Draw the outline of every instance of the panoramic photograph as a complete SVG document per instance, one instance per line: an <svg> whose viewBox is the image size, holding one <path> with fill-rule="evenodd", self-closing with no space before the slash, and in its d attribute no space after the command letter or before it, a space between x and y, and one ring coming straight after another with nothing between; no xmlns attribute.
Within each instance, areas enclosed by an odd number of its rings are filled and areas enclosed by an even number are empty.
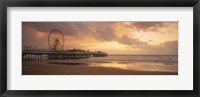
<svg viewBox="0 0 200 97"><path fill-rule="evenodd" d="M159 21L136 22L132 21L118 22L108 22L104 21L94 22L28 22L22 22L22 75L178 75L178 21Z"/></svg>

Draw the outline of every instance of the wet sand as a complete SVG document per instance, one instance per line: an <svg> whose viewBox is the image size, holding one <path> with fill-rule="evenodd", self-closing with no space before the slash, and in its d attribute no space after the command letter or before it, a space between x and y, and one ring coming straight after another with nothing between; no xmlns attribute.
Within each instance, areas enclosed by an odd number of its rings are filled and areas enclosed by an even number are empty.
<svg viewBox="0 0 200 97"><path fill-rule="evenodd" d="M40 64L32 63L24 64L23 62L22 67L22 75L176 75L179 73L175 72L169 72L151 71L144 71L126 70L116 68L98 67L80 66L63 65L57 64Z"/></svg>

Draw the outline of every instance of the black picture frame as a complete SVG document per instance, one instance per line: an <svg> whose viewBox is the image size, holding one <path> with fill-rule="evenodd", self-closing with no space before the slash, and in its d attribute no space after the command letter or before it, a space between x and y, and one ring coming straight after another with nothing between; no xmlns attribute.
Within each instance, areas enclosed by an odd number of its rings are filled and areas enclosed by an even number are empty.
<svg viewBox="0 0 200 97"><path fill-rule="evenodd" d="M94 97L92 96L101 97L137 97L198 97L200 96L200 92L199 87L200 87L199 80L200 76L199 55L200 55L199 48L200 34L199 36L200 30L200 0L96 0L98 1L92 0L3 0L1 1L0 2L0 34L0 95L3 97L87 97ZM193 42L194 63L193 74L193 85L194 89L192 90L74 90L60 91L56 90L52 91L48 90L39 90L35 91L25 90L7 90L7 7L193 7L193 22L194 24L193 29L194 29L193 33L194 37ZM37 83L34 84L37 85Z"/></svg>

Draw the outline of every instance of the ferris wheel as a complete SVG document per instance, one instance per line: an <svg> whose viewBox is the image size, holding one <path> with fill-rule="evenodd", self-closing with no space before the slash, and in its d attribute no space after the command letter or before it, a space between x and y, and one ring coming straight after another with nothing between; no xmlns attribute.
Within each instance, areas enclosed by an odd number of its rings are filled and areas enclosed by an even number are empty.
<svg viewBox="0 0 200 97"><path fill-rule="evenodd" d="M64 41L65 43L64 37L60 30L56 29L52 29L54 30L51 30L48 36L48 44L51 51L62 51L64 46Z"/></svg>

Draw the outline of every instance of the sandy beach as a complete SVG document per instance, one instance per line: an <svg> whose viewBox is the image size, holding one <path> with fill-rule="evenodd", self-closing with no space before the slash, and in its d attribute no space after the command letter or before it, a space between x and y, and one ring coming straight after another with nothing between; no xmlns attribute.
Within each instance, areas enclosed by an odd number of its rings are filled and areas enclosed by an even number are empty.
<svg viewBox="0 0 200 97"><path fill-rule="evenodd" d="M22 75L176 75L179 73L175 72L170 72L152 71L145 71L127 70L115 68L99 67L79 66L66 65L54 64L46 64L28 63L23 63L22 66Z"/></svg>

